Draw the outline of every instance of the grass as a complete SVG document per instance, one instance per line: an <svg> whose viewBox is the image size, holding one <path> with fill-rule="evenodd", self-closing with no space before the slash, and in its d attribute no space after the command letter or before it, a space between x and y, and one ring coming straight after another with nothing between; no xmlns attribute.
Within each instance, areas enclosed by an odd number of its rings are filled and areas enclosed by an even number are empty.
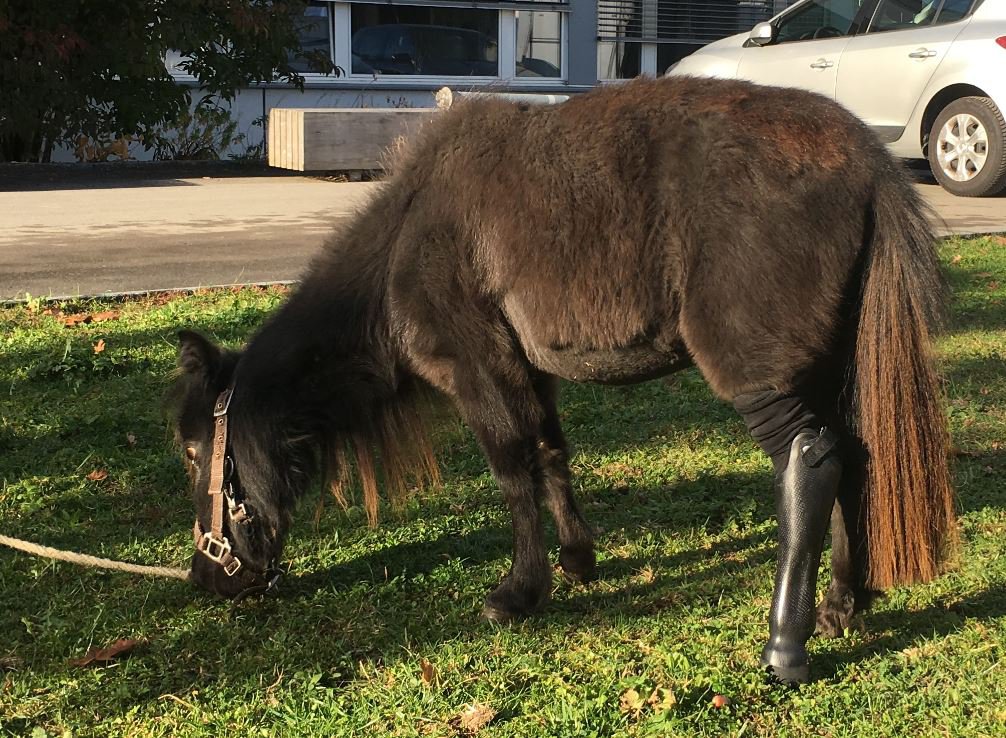
<svg viewBox="0 0 1006 738"><path fill-rule="evenodd" d="M575 484L591 522L598 526L602 580L585 588L556 583L552 602L538 619L499 629L478 619L481 600L508 568L509 527L494 485L468 432L455 423L441 430L443 490L425 492L370 530L359 507L343 511L318 494L305 501L285 555L290 572L278 597L245 603L236 611L180 582L100 572L1 551L0 561L0 733L33 736L452 736L467 730L460 713L474 703L496 713L486 725L466 724L481 736L1003 736L1006 730L1006 462L1001 451L1006 440L1006 246L1001 238L946 241L941 250L954 290L953 319L939 346L947 387L966 547L951 572L931 584L892 591L842 640L811 642L814 683L795 691L767 684L757 670L772 585L775 547L770 468L731 409L713 397L695 371L631 388L564 387L562 415L573 446ZM135 561L185 566L190 555L192 511L182 466L171 444L161 402L175 360L174 330L193 325L235 346L283 299L282 290L245 289L122 303L49 306L36 302L0 311L0 531L50 544ZM96 668L73 667L69 660L120 638L145 639L131 658ZM65 327L66 314L110 312L109 320ZM727 707L713 707L714 694L730 698Z"/></svg>

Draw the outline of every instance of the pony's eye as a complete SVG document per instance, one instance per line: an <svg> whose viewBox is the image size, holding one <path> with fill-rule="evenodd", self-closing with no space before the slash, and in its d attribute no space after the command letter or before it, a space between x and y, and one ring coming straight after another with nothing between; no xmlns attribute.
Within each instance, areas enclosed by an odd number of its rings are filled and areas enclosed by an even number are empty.
<svg viewBox="0 0 1006 738"><path fill-rule="evenodd" d="M190 445L185 447L185 454L187 458L191 461L195 461L197 454L197 449L193 446Z"/></svg>

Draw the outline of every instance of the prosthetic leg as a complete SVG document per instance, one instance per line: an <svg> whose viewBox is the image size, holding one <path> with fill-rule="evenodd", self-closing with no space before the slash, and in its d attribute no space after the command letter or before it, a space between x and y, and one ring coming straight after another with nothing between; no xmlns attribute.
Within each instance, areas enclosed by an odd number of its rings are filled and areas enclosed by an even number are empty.
<svg viewBox="0 0 1006 738"><path fill-rule="evenodd" d="M761 663L775 678L787 683L802 683L809 680L809 661L805 645L814 631L817 575L826 531L840 481L842 468L837 446L839 438L822 424L798 397L783 395L773 390L737 396L734 404L744 418L756 441L772 458L776 473L776 498L779 538L776 578L770 617L770 638L761 655Z"/></svg>

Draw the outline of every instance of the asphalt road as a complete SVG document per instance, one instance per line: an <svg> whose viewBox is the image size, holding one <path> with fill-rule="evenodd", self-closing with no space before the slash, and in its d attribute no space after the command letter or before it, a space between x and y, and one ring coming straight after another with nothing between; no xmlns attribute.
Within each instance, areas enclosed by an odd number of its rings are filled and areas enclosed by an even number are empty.
<svg viewBox="0 0 1006 738"><path fill-rule="evenodd" d="M126 182L120 185L0 192L0 299L17 299L32 296L74 296L248 283L296 280L333 226L349 217L368 200L376 185L369 183L342 183L302 177L237 177Z"/></svg>
<svg viewBox="0 0 1006 738"><path fill-rule="evenodd" d="M333 226L349 217L368 201L376 185L370 182L351 183L265 171L252 176L191 177L192 169L145 180L139 167L128 177L53 176L37 181L0 180L0 300L22 299L26 296L75 296L249 283L296 280ZM972 199L952 197L920 175L918 187L936 211L936 228L942 233L1006 232L1006 198Z"/></svg>

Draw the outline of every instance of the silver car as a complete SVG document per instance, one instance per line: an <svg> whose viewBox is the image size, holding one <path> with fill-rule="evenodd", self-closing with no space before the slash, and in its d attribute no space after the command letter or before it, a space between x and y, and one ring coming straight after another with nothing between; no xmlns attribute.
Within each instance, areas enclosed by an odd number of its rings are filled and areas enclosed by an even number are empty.
<svg viewBox="0 0 1006 738"><path fill-rule="evenodd" d="M862 118L900 158L927 159L936 178L945 189L960 196L994 195L1006 188L1006 0L802 0L770 20L756 25L752 30L709 44L672 66L668 75L686 74L745 79L764 84L805 88L837 100Z"/></svg>

